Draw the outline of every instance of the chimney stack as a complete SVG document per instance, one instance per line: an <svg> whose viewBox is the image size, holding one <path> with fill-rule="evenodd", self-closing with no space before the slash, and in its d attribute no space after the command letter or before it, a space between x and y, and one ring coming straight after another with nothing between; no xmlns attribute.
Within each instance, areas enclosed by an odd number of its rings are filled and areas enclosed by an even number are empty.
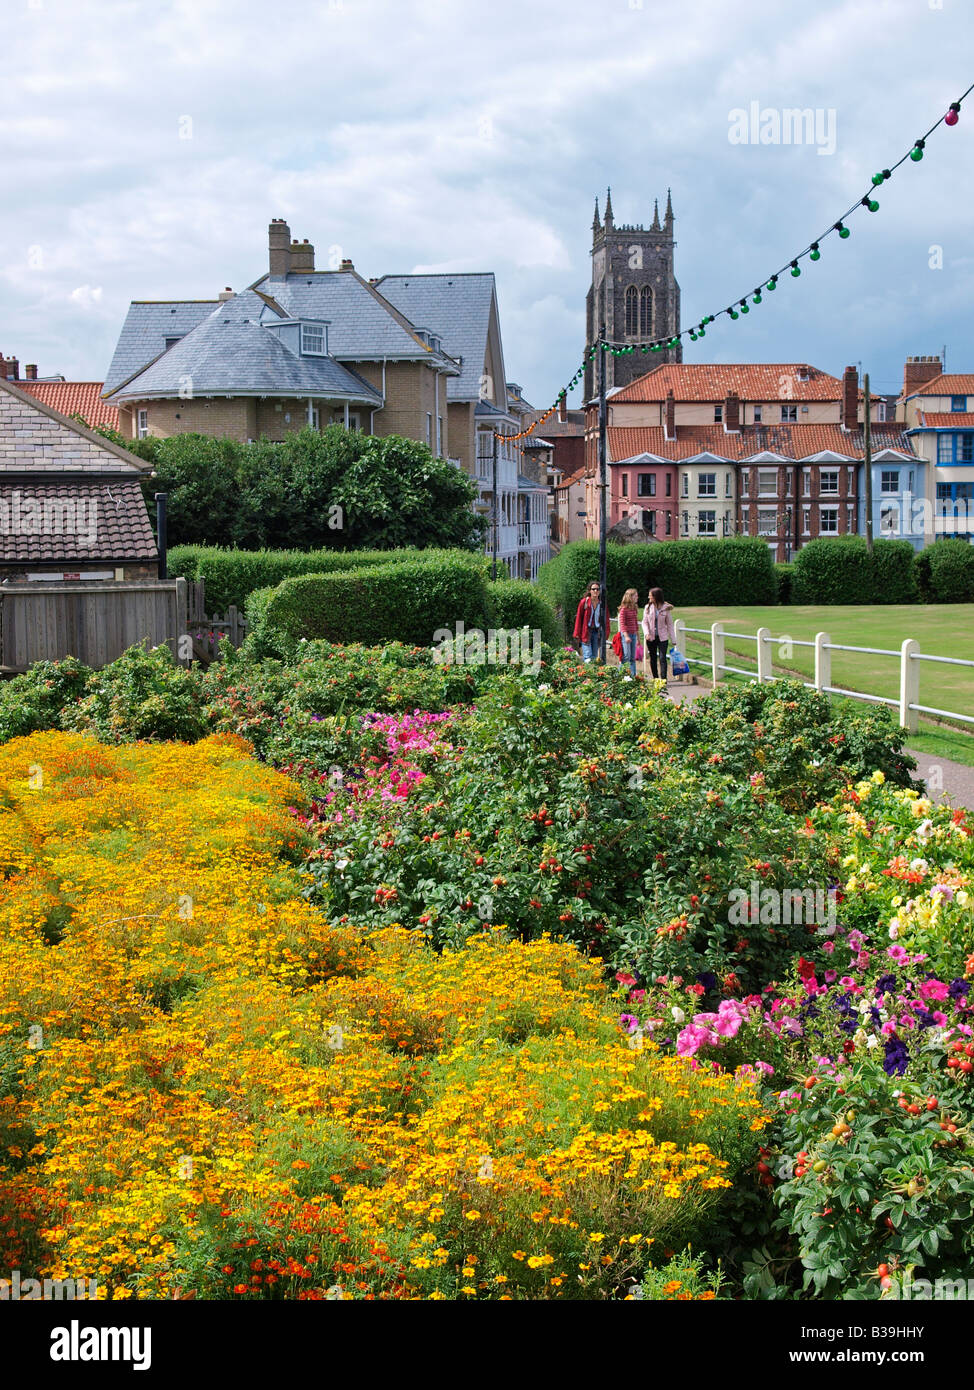
<svg viewBox="0 0 974 1390"><path fill-rule="evenodd" d="M560 423L567 423L567 396L563 396L559 397L557 418Z"/></svg>
<svg viewBox="0 0 974 1390"><path fill-rule="evenodd" d="M343 271L353 271L354 269L353 261L348 258L342 258L340 269Z"/></svg>
<svg viewBox="0 0 974 1390"><path fill-rule="evenodd" d="M36 381L38 378L38 369L36 364L27 364L25 367L25 379L29 381Z"/></svg>
<svg viewBox="0 0 974 1390"><path fill-rule="evenodd" d="M859 392L858 373L855 366L847 366L844 372L842 380L842 400L840 410L841 427L848 432L858 428L859 420Z"/></svg>
<svg viewBox="0 0 974 1390"><path fill-rule="evenodd" d="M315 268L314 263L314 247L305 238L302 242L292 241L290 249L290 269L292 273L313 273Z"/></svg>
<svg viewBox="0 0 974 1390"><path fill-rule="evenodd" d="M279 278L287 275L291 267L291 242L290 229L284 219L273 219L269 226L269 273L272 277Z"/></svg>
<svg viewBox="0 0 974 1390"><path fill-rule="evenodd" d="M730 390L726 396L724 404L723 421L725 433L734 432L740 432L740 400L736 392Z"/></svg>
<svg viewBox="0 0 974 1390"><path fill-rule="evenodd" d="M675 398L672 388L667 391L665 402L665 426L664 437L666 441L672 442L676 440L675 421Z"/></svg>
<svg viewBox="0 0 974 1390"><path fill-rule="evenodd" d="M17 358L3 359L0 354L0 371L4 379L15 382L19 379L19 362Z"/></svg>
<svg viewBox="0 0 974 1390"><path fill-rule="evenodd" d="M941 360L939 356L922 356L907 358L904 370L903 396L910 395L918 391L927 383L942 373L943 369Z"/></svg>
<svg viewBox="0 0 974 1390"><path fill-rule="evenodd" d="M233 292L231 287L225 287L224 291L220 292L218 296L219 303L225 302L233 298Z"/></svg>

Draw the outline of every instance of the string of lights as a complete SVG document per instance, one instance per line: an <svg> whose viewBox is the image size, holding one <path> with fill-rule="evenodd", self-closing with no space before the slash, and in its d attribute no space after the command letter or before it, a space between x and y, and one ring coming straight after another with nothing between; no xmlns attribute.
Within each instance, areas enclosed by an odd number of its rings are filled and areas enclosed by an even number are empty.
<svg viewBox="0 0 974 1390"><path fill-rule="evenodd" d="M958 124L962 103L974 89L973 82L934 124L893 164L872 175L869 189L824 231L781 267L766 277L751 291L725 308L704 316L691 327L678 329L673 335L637 344L615 342L603 337L587 348L582 364L565 387L558 394L553 405L526 429L511 435L495 431L499 438L516 441L530 435L557 410L561 402L582 378L586 367L603 347L615 356L655 353L680 347L684 336L695 342L706 337L706 327L725 315L734 321L750 313L751 307L762 305L765 292L775 292L780 278L789 273L792 278L800 277L802 270L799 263L807 257L812 264L821 260L821 243L834 234L841 240L847 240L852 234L847 222L862 208L874 214L881 206L873 194L907 161L917 163L923 159L927 141L940 126L954 127Z"/></svg>

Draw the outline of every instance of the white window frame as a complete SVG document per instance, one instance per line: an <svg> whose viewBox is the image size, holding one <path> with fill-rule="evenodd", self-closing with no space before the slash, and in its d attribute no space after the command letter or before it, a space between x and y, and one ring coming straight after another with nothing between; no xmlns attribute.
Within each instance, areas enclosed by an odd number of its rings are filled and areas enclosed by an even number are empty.
<svg viewBox="0 0 974 1390"><path fill-rule="evenodd" d="M681 473L681 497L685 498L689 498L689 473L685 471Z"/></svg>
<svg viewBox="0 0 974 1390"><path fill-rule="evenodd" d="M753 408L753 421L756 425L762 423L762 417L763 409L762 405L755 405Z"/></svg>
<svg viewBox="0 0 974 1390"><path fill-rule="evenodd" d="M819 536L831 536L839 534L839 505L819 506ZM826 525L827 518L834 521L834 525Z"/></svg>
<svg viewBox="0 0 974 1390"><path fill-rule="evenodd" d="M725 475L725 499L729 499L733 496L732 481L733 483L732 475L729 471Z"/></svg>
<svg viewBox="0 0 974 1390"><path fill-rule="evenodd" d="M777 470L773 469L758 469L758 486L757 490L759 498L772 496L777 497L778 493L778 479ZM770 490L763 485L769 477L772 481L772 486Z"/></svg>
<svg viewBox="0 0 974 1390"><path fill-rule="evenodd" d="M301 322L301 355L327 356L327 330L324 324L307 323ZM308 341L310 337L320 339L322 346L318 348L309 346Z"/></svg>
<svg viewBox="0 0 974 1390"><path fill-rule="evenodd" d="M894 495L899 492L899 479L900 469L880 469L880 493L887 496ZM884 480L888 476L894 478L893 486L887 487Z"/></svg>
<svg viewBox="0 0 974 1390"><path fill-rule="evenodd" d="M698 522L698 536L717 536L717 515L716 510L705 509L698 512L697 520Z"/></svg>
<svg viewBox="0 0 974 1390"><path fill-rule="evenodd" d="M810 536L811 507L810 506L802 506L803 519L802 523L803 529L803 536Z"/></svg>
<svg viewBox="0 0 974 1390"><path fill-rule="evenodd" d="M749 518L750 508L747 503L740 508L741 514L742 534L749 535Z"/></svg>
<svg viewBox="0 0 974 1390"><path fill-rule="evenodd" d="M759 505L757 509L757 527L759 536L776 536L778 532L778 515L776 507L763 507ZM771 530L767 529L769 515Z"/></svg>
<svg viewBox="0 0 974 1390"><path fill-rule="evenodd" d="M139 409L137 412L137 436L139 439L148 437L148 414L147 409Z"/></svg>
<svg viewBox="0 0 974 1390"><path fill-rule="evenodd" d="M781 423L797 423L797 404L782 404L780 408L781 412Z"/></svg>
<svg viewBox="0 0 974 1390"><path fill-rule="evenodd" d="M717 497L717 476L716 472L707 472L698 474L698 498L703 497ZM704 485L704 479L708 483L706 491Z"/></svg>
<svg viewBox="0 0 974 1390"><path fill-rule="evenodd" d="M820 496L838 497L839 493L839 483L840 481L838 468L820 468ZM834 487L826 486L826 478L831 478L834 477Z"/></svg>
<svg viewBox="0 0 974 1390"><path fill-rule="evenodd" d="M426 412L426 446L432 449L433 437L433 414L430 412Z"/></svg>

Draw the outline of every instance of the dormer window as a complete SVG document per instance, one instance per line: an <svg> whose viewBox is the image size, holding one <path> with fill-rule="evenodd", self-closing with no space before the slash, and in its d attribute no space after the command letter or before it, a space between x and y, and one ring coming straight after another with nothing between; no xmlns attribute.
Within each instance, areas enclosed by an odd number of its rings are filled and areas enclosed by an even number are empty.
<svg viewBox="0 0 974 1390"><path fill-rule="evenodd" d="M303 355L327 355L326 330L324 324L306 323L301 323L301 351Z"/></svg>

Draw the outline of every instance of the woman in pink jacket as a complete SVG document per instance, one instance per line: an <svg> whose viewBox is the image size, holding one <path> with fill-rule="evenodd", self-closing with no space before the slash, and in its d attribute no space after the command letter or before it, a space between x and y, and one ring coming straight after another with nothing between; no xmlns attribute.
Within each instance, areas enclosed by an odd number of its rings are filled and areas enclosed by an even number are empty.
<svg viewBox="0 0 974 1390"><path fill-rule="evenodd" d="M650 590L649 599L644 611L642 626L653 678L666 680L668 643L676 640L672 617L673 607L664 600L662 590L657 587Z"/></svg>

